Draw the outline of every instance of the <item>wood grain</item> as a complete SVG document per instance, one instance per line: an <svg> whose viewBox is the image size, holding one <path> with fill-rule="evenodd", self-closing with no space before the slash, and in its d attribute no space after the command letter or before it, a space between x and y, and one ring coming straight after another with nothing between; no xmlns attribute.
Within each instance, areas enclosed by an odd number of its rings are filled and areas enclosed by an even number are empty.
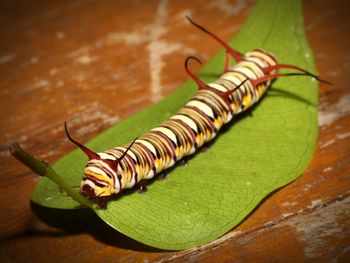
<svg viewBox="0 0 350 263"><path fill-rule="evenodd" d="M26 149L45 161L53 162L75 147L66 140L63 129L63 121L69 121L73 135L83 143L114 124L169 94L188 79L183 68L184 57L194 54L205 61L219 50L219 46L188 25L183 15L188 14L207 25L225 39L229 39L237 31L249 14L255 1L127 1L47 1L4 1L0 3L1 42L0 47L0 113L0 143L2 208L0 214L0 262L34 262L121 262L136 261L153 262L176 261L295 262L345 262L350 256L350 135L349 37L350 33L349 8L346 1L313 0L304 2L304 12L307 34L314 51L319 74L336 85L331 86L320 84L320 131L318 147L311 165L302 177L268 197L244 222L220 239L202 247L180 252L162 251L142 245L112 230L90 212L50 210L30 204L29 200L38 178L10 156L6 148L10 142L17 141Z"/></svg>

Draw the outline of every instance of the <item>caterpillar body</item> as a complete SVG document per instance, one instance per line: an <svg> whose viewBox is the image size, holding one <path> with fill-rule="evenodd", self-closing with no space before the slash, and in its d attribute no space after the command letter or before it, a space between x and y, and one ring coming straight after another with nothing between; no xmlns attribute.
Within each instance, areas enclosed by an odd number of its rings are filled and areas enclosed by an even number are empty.
<svg viewBox="0 0 350 263"><path fill-rule="evenodd" d="M191 23L218 41L226 50L226 60L223 73L216 82L205 84L188 69L188 63L191 59L201 62L194 57L188 57L185 62L185 68L190 77L197 83L199 89L190 101L173 116L148 132L137 138L132 142L121 147L116 147L102 152L96 153L73 139L69 134L65 124L67 136L71 141L83 150L89 159L85 168L81 184L81 191L84 196L95 201L102 208L106 208L109 198L125 189L136 187L143 188L142 182L153 177L174 165L183 158L196 152L196 150L214 138L222 126L231 121L234 115L247 110L263 96L272 80L280 76L297 75L308 75L314 77L318 80L325 82L309 72L296 66L285 64L279 64L275 55L262 49L257 49L242 55L226 44L223 40L188 18ZM275 73L282 68L295 69L301 73ZM231 56L237 63L232 67L228 64Z"/></svg>

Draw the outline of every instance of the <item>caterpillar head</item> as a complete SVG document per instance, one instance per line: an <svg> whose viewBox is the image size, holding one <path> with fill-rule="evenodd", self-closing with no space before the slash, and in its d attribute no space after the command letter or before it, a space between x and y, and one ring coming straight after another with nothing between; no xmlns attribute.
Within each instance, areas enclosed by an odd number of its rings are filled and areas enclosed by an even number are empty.
<svg viewBox="0 0 350 263"><path fill-rule="evenodd" d="M81 191L82 195L88 199L92 200L101 208L106 208L107 204L107 203L110 199L113 193L112 186L108 185L100 185L95 182L95 180L88 177L84 174L84 176L81 182Z"/></svg>
<svg viewBox="0 0 350 263"><path fill-rule="evenodd" d="M106 172L97 165L97 162L105 162L109 160L104 160L96 153L91 150L87 147L81 144L72 138L69 134L66 123L65 124L65 129L67 136L69 140L80 148L87 156L89 160L84 170L84 174L81 183L81 192L83 196L94 201L102 208L106 208L107 202L111 196L114 192L113 187L112 177L107 175Z"/></svg>
<svg viewBox="0 0 350 263"><path fill-rule="evenodd" d="M102 208L106 208L107 202L113 194L118 193L121 189L121 185L115 183L112 179L118 177L119 181L120 179L118 174L118 167L120 162L125 156L128 151L136 140L136 139L132 142L126 150L118 159L114 160L106 159L101 157L102 153L98 154L94 152L87 147L74 140L69 134L66 123L65 124L65 129L67 136L71 142L78 146L87 156L89 160L84 170L84 175L81 182L81 187L82 195L89 199L94 201Z"/></svg>
<svg viewBox="0 0 350 263"><path fill-rule="evenodd" d="M105 198L110 196L114 194L115 192L113 180L112 181L113 175L108 175L105 169L100 168L100 165L95 165L98 163L102 163L105 161L102 159L90 159L86 166L84 170L84 175L81 182L81 189L82 193L86 198L95 200L101 198Z"/></svg>

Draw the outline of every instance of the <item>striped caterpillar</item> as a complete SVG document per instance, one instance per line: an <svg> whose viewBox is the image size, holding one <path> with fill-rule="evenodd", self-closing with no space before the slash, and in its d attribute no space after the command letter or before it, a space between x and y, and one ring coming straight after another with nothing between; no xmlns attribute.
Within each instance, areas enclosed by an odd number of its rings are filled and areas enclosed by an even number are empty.
<svg viewBox="0 0 350 263"><path fill-rule="evenodd" d="M191 72L188 67L189 60L194 60L201 63L197 58L190 56L185 61L185 69L188 74L198 85L199 89L192 99L172 117L130 143L123 146L110 149L100 153L96 153L73 139L69 134L66 124L65 129L67 136L71 142L78 146L87 156L89 160L84 170L84 175L81 182L81 192L85 197L94 201L102 208L106 208L108 200L114 195L125 189L136 187L141 191L145 190L144 180L151 179L157 174L164 175L164 170L174 165L185 157L194 153L202 146L214 138L222 126L230 121L234 115L247 110L262 97L273 79L283 76L298 75L307 75L326 83L315 75L297 66L278 63L276 56L262 49L257 49L243 55L233 49L220 38L187 17L192 24L212 37L226 49L224 72L215 82L206 84ZM277 73L278 70L283 68L295 70L299 73ZM230 67L230 56L238 63Z"/></svg>

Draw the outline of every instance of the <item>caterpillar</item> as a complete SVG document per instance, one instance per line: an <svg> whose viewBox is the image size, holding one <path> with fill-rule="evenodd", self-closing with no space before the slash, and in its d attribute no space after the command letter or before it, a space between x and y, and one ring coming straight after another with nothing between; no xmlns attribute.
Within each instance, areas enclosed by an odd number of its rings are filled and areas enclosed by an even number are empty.
<svg viewBox="0 0 350 263"><path fill-rule="evenodd" d="M194 153L201 147L215 137L223 125L229 123L234 116L247 110L262 98L273 79L284 76L297 75L305 75L313 77L319 81L328 83L317 76L297 66L279 63L277 57L272 53L259 48L243 55L232 48L220 38L192 20L187 17L190 23L213 38L225 48L226 54L223 74L214 82L206 84L190 71L188 64L192 60L202 63L196 57L190 56L184 62L186 72L196 83L199 89L189 102L173 116L148 132L125 145L97 153L73 139L69 133L65 122L65 129L68 139L77 146L87 155L88 159L81 182L81 192L85 197L94 201L101 208L106 208L110 198L125 189L136 187L141 191L145 190L144 182L158 174L162 175L166 169L173 166L185 157ZM298 73L278 73L278 69L293 69ZM232 68L230 62L231 57L237 62Z"/></svg>

